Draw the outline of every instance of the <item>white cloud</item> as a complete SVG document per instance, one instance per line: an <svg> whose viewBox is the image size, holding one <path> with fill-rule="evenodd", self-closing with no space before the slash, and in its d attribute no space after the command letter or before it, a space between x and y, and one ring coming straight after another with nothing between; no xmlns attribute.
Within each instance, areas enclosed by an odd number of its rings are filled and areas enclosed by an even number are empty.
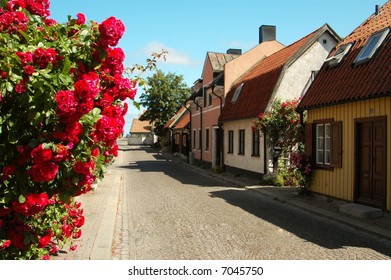
<svg viewBox="0 0 391 280"><path fill-rule="evenodd" d="M151 42L149 43L148 43L144 50L144 51L147 55L151 55L152 52L161 53L163 49L169 52L165 55L166 59L166 63L177 65L193 66L197 63L191 59L189 55L185 53L175 49L167 46L162 43L158 42Z"/></svg>

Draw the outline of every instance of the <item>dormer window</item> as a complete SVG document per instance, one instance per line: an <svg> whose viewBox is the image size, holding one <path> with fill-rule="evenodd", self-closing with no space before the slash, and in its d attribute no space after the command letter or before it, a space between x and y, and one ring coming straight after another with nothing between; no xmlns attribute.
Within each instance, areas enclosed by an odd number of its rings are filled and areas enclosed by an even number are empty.
<svg viewBox="0 0 391 280"><path fill-rule="evenodd" d="M338 66L350 50L353 44L352 42L345 44L340 46L337 50L333 56L325 60L325 62L329 62L329 67L334 67Z"/></svg>
<svg viewBox="0 0 391 280"><path fill-rule="evenodd" d="M231 101L232 103L237 101L237 100L239 96L241 91L244 84L245 83L241 83L236 89Z"/></svg>
<svg viewBox="0 0 391 280"><path fill-rule="evenodd" d="M387 28L373 34L369 39L360 52L354 62L355 65L358 65L367 62L373 57L376 52L381 46L390 31L390 28Z"/></svg>

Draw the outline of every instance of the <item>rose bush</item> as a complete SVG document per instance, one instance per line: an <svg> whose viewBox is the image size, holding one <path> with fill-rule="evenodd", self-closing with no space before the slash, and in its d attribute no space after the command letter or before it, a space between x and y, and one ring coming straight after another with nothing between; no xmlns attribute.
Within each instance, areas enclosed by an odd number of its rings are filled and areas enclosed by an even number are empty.
<svg viewBox="0 0 391 280"><path fill-rule="evenodd" d="M310 162L306 157L304 151L304 131L301 122L301 117L296 111L299 101L298 99L284 101L276 100L271 110L265 114L266 113L261 113L254 125L254 129L257 129L265 135L267 144L272 147L280 147L282 151L282 154L288 156L288 164L283 164L277 167L278 184L299 187L306 190L309 186L312 174L312 167ZM275 162L278 166L278 161Z"/></svg>
<svg viewBox="0 0 391 280"><path fill-rule="evenodd" d="M84 220L82 208L74 197L89 191L96 180L102 178L106 169L118 152L116 141L123 131L125 115L128 107L123 101L128 98L133 99L136 93L136 81L124 77L124 52L117 45L125 30L123 23L112 16L101 23L87 22L84 15L79 14L62 25L50 18L49 0L3 0L0 9L0 216L0 259L47 259L65 244L71 244L71 249L76 249L71 240L80 237Z"/></svg>

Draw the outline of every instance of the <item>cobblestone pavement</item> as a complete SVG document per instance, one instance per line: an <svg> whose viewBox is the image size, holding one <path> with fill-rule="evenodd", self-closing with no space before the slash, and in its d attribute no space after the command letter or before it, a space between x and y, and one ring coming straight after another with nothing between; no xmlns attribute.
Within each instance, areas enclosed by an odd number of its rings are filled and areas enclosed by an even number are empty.
<svg viewBox="0 0 391 280"><path fill-rule="evenodd" d="M214 259L287 259L377 260L391 258L391 240L368 233L303 210L282 201L273 199L248 188L240 188L235 184L208 175L206 171L192 169L178 161L172 161L151 149L132 146L121 146L123 157L122 161L114 167L113 171L122 173L122 182L118 188L119 197L111 255L111 259L119 260L124 259L152 260L177 259L203 260Z"/></svg>

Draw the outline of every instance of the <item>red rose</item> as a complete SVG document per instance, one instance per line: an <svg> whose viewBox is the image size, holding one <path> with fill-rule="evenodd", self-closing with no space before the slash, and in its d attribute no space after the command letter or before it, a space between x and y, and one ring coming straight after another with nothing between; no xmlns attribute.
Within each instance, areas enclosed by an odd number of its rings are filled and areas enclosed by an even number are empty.
<svg viewBox="0 0 391 280"><path fill-rule="evenodd" d="M34 164L27 172L33 182L38 182L36 183L45 182L49 182L55 179L55 177L58 172L58 165L52 162L41 162L43 163Z"/></svg>
<svg viewBox="0 0 391 280"><path fill-rule="evenodd" d="M23 250L26 249L27 246L24 243L24 235L14 230L10 230L7 236L10 241L10 243L19 249Z"/></svg>
<svg viewBox="0 0 391 280"><path fill-rule="evenodd" d="M113 144L120 135L121 135L123 127L120 126L116 119L110 117L104 116L98 120L95 126L95 134L96 136L98 141L100 141L104 142L109 145L109 144Z"/></svg>
<svg viewBox="0 0 391 280"><path fill-rule="evenodd" d="M46 193L43 193L39 194L30 194L26 195L26 200L24 203L16 202L16 201L12 203L12 206L14 210L15 211L22 214L26 216L30 216L38 213L44 209L49 202L49 201L48 197Z"/></svg>
<svg viewBox="0 0 391 280"><path fill-rule="evenodd" d="M73 167L72 167L75 172L79 174L86 175L90 175L92 171L93 171L95 166L94 167L94 163L92 160L88 162L85 162L77 161Z"/></svg>
<svg viewBox="0 0 391 280"><path fill-rule="evenodd" d="M91 154L93 157L97 157L99 154L99 148L94 148L91 152Z"/></svg>
<svg viewBox="0 0 391 280"><path fill-rule="evenodd" d="M122 75L124 68L123 63L125 58L125 54L121 48L111 48L107 50L107 56L104 61L102 66L102 70L107 73L108 73L113 76L117 74Z"/></svg>
<svg viewBox="0 0 391 280"><path fill-rule="evenodd" d="M6 240L2 243L4 244L1 244L0 248L3 249L5 249L11 245L11 241L10 240Z"/></svg>
<svg viewBox="0 0 391 280"><path fill-rule="evenodd" d="M76 24L79 25L81 25L85 24L86 20L85 15L81 13L78 13L77 16Z"/></svg>
<svg viewBox="0 0 391 280"><path fill-rule="evenodd" d="M42 163L43 162L47 162L51 160L53 154L51 149L44 149L41 143L40 145L35 148L31 151L31 157L33 161L34 164Z"/></svg>
<svg viewBox="0 0 391 280"><path fill-rule="evenodd" d="M34 14L45 17L50 15L50 11L49 10L50 4L49 0L26 0L26 9L33 14Z"/></svg>
<svg viewBox="0 0 391 280"><path fill-rule="evenodd" d="M100 38L100 42L103 47L112 46L116 46L121 38L125 31L125 27L122 22L122 21L117 19L114 17L109 17L109 18L102 22L99 26Z"/></svg>
<svg viewBox="0 0 391 280"><path fill-rule="evenodd" d="M109 151L110 154L116 157L118 156L118 145L116 144L115 143Z"/></svg>
<svg viewBox="0 0 391 280"><path fill-rule="evenodd" d="M27 15L25 13L16 11L17 12L6 12L0 15L0 31L3 31L8 33L12 33L22 31L26 31L27 27L28 19Z"/></svg>
<svg viewBox="0 0 391 280"><path fill-rule="evenodd" d="M44 247L48 246L51 240L51 236L52 235L48 234L40 238L39 239L39 243L38 247L40 248L44 248Z"/></svg>
<svg viewBox="0 0 391 280"><path fill-rule="evenodd" d="M57 54L55 50L51 48L44 50L42 48L38 48L34 51L33 56L33 61L35 65L39 66L40 69L43 69L47 67L49 63L52 63L54 65L56 64L57 60Z"/></svg>

